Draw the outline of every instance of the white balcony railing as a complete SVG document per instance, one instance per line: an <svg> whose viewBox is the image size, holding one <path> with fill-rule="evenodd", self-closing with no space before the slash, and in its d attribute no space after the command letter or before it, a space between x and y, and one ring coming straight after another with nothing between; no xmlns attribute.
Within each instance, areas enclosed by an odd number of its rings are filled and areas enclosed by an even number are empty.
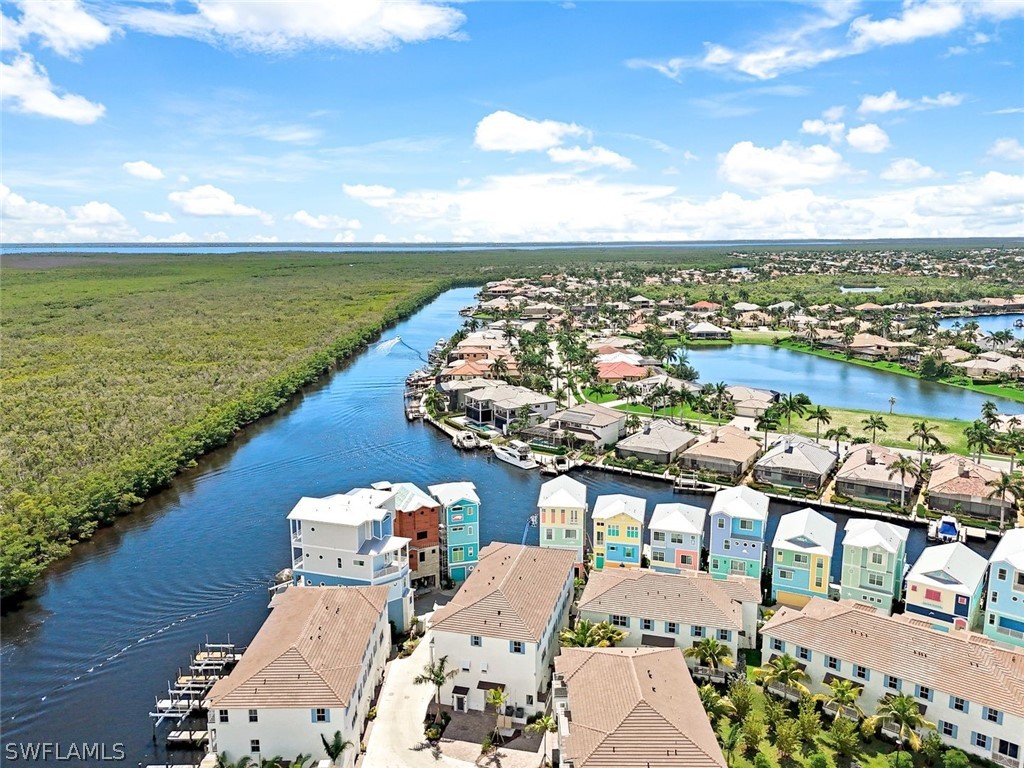
<svg viewBox="0 0 1024 768"><path fill-rule="evenodd" d="M372 577L374 580L387 577L393 575L399 574L403 569L409 567L405 564L401 564L391 563L380 568L374 569Z"/></svg>

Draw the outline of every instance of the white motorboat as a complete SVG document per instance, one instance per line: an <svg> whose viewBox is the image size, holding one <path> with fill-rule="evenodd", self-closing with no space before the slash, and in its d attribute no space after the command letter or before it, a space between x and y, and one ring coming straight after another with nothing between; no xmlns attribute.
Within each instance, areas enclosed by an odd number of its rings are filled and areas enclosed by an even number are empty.
<svg viewBox="0 0 1024 768"><path fill-rule="evenodd" d="M938 520L934 520L929 524L927 537L929 541L937 541L942 543L963 542L966 537L966 531L960 522L953 515L944 515Z"/></svg>
<svg viewBox="0 0 1024 768"><path fill-rule="evenodd" d="M523 469L532 469L538 467L538 462L533 458L531 449L528 445L520 441L513 440L504 445L492 445L493 452L498 459Z"/></svg>
<svg viewBox="0 0 1024 768"><path fill-rule="evenodd" d="M455 447L468 450L472 450L481 446L481 442L477 435L471 431L466 430L456 433L453 437L452 442Z"/></svg>

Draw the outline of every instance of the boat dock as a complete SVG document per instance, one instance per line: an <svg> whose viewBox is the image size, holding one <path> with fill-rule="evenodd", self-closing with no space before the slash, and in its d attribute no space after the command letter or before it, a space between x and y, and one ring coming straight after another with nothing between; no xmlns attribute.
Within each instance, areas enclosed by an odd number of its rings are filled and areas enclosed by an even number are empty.
<svg viewBox="0 0 1024 768"><path fill-rule="evenodd" d="M174 682L168 682L166 698L156 697L153 711L149 713L155 729L166 720L180 726L186 718L199 714L205 709L204 701L217 680L226 675L240 659L244 649L237 646L229 640L225 643L205 643L193 654L187 670L179 669ZM205 731L189 730L174 730L168 736L168 743L189 744L198 743L198 737L201 733L204 739L208 737Z"/></svg>

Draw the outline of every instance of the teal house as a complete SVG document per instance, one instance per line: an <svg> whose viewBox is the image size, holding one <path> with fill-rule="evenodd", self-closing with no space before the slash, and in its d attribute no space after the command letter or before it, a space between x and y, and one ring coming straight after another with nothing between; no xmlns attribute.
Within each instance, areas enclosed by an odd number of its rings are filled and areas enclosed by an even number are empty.
<svg viewBox="0 0 1024 768"><path fill-rule="evenodd" d="M429 486L429 492L441 505L440 539L442 556L441 573L453 582L460 583L466 580L479 561L479 527L480 501L473 482L453 482Z"/></svg>

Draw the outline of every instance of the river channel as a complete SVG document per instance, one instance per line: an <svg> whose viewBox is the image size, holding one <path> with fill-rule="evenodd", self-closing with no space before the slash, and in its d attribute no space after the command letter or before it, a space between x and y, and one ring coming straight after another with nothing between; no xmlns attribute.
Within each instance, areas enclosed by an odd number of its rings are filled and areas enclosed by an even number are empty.
<svg viewBox="0 0 1024 768"><path fill-rule="evenodd" d="M127 764L187 763L189 754L170 753L154 738L148 715L155 697L202 640L248 642L267 615L267 587L274 573L287 565L289 555L287 513L301 495L321 496L380 480L408 480L420 485L464 479L476 482L482 501L481 540L521 541L542 477L505 465L482 453L460 454L430 425L406 423L402 407L402 381L421 362L418 353L459 328L458 309L472 302L473 289L457 289L446 293L386 335L400 335L405 343L376 345L274 414L243 433L233 444L210 455L130 516L76 549L72 556L52 569L38 587L38 596L3 617L3 731L5 744L40 742L83 743L124 744ZM806 392L816 401L856 406L842 392L844 377L861 375L859 368L801 355L799 366L768 381L751 377L743 362L705 377ZM597 494L621 492L646 496L649 515L654 504L675 499L708 505L708 498L675 496L665 484L588 471L574 475L589 486L591 503ZM964 410L949 414L971 419L978 409L954 391L945 406L931 405L920 412L944 416L962 402ZM916 528L909 543L910 558L916 558L926 543L922 528ZM769 541L779 514L797 508L793 505L773 504ZM735 347L730 353L778 353L770 347ZM813 366L838 366L830 385ZM897 394L886 382L878 397ZM972 545L987 556L993 544ZM847 517L836 514L840 536ZM537 544L537 531L530 529L528 542ZM691 358L704 371L700 351Z"/></svg>

